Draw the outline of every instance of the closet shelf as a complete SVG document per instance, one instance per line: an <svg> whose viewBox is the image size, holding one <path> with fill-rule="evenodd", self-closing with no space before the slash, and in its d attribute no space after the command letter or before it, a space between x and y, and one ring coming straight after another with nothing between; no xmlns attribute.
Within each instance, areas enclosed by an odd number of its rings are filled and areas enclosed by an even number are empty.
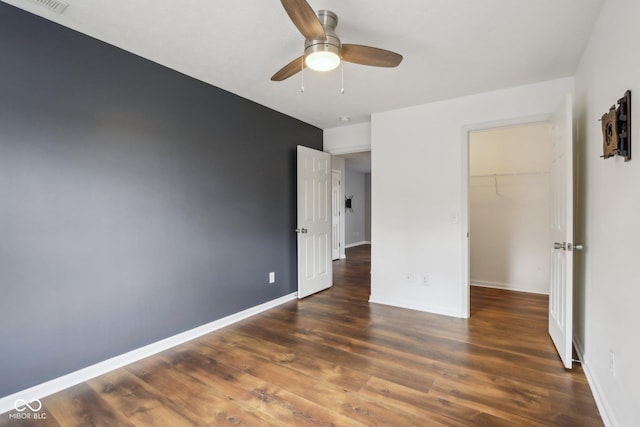
<svg viewBox="0 0 640 427"><path fill-rule="evenodd" d="M507 173L499 173L479 175L471 175L468 177L473 178L478 178L499 177L503 177L507 176L512 177L516 176L537 175L547 175L550 173L547 171L542 171L538 172L529 172Z"/></svg>

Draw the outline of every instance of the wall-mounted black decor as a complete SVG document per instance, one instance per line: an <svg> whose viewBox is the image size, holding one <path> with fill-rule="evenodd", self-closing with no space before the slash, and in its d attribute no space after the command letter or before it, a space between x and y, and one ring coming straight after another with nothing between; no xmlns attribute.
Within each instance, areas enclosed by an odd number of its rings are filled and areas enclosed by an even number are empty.
<svg viewBox="0 0 640 427"><path fill-rule="evenodd" d="M603 139L603 158L607 159L616 155L623 156L627 162L631 159L631 91L627 90L622 98L617 101L618 107L614 105L610 108L609 112L604 114L601 119L602 123Z"/></svg>
<svg viewBox="0 0 640 427"><path fill-rule="evenodd" d="M353 212L352 203L353 195L352 195L348 197L345 196L345 212L348 211Z"/></svg>

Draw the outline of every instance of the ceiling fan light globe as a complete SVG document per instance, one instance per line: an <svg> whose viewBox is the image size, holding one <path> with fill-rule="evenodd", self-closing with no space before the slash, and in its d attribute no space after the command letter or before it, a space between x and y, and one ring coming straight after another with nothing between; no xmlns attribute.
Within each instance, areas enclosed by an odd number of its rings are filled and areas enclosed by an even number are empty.
<svg viewBox="0 0 640 427"><path fill-rule="evenodd" d="M306 56L305 61L307 67L314 70L319 71L329 71L334 69L338 67L340 63L340 57L336 53L329 51L317 51L311 53Z"/></svg>

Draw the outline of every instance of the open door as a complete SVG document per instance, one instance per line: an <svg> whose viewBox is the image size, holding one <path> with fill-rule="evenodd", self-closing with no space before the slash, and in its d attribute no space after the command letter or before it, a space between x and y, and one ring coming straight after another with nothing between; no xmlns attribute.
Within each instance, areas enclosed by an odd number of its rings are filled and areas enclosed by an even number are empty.
<svg viewBox="0 0 640 427"><path fill-rule="evenodd" d="M331 213L331 158L330 154L298 145L297 150L297 227L296 231L298 235L298 298L302 298L332 286L331 233L332 220Z"/></svg>
<svg viewBox="0 0 640 427"><path fill-rule="evenodd" d="M568 94L555 113L551 122L551 195L550 272L549 303L549 333L566 369L572 369L573 271L573 148L572 125L572 98Z"/></svg>

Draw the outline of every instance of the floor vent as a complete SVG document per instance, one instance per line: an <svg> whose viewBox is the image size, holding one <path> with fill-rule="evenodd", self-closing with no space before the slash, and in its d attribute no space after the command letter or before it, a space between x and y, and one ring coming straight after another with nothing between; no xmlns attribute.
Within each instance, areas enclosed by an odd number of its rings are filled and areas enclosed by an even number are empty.
<svg viewBox="0 0 640 427"><path fill-rule="evenodd" d="M59 14L62 14L68 6L70 4L55 0L30 0L31 2L39 5Z"/></svg>

